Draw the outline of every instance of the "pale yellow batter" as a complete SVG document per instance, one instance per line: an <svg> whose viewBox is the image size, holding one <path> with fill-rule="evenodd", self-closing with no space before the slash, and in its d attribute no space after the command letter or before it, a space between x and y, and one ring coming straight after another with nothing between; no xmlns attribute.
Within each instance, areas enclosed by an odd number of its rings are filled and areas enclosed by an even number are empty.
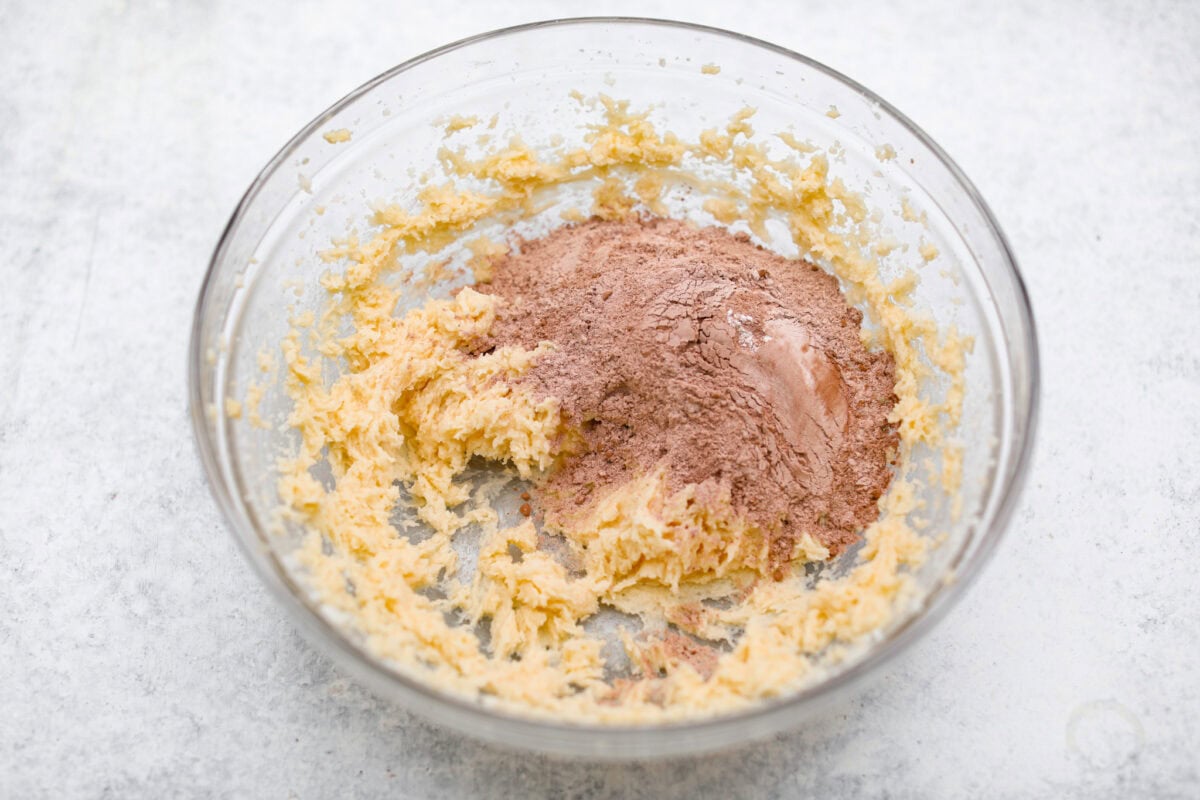
<svg viewBox="0 0 1200 800"><path fill-rule="evenodd" d="M282 464L278 490L287 515L311 531L300 557L323 602L348 617L376 655L411 675L461 695L486 698L512 712L599 721L653 721L736 709L798 688L844 646L887 624L912 586L905 568L919 564L929 541L912 527L918 477L904 455L921 442L938 448L961 414L963 362L971 343L913 313L905 301L916 276L883 284L875 258L876 238L864 200L829 175L827 157L792 139L797 160L772 160L753 138L751 108L736 113L726 129L706 131L695 144L681 141L619 103L605 99L607 124L587 131L580 145L540 154L517 141L481 159L443 150L447 173L485 181L490 190L461 190L452 183L426 187L415 210L391 206L375 213L375 236L341 242L325 254L333 267L323 281L330 302L320 320L302 319L283 344L300 451ZM473 495L461 477L473 457L504 464L526 479L553 467L564 433L555 400L537 401L501 378L519 377L552 343L531 351L506 347L476 358L466 355L467 343L486 333L496 317L495 297L467 289L397 317L392 313L405 289L385 280L406 253L437 252L456 241L472 249L477 280L487 281L488 260L504 248L471 232L481 221L514 220L535 212L556 187L581 181L594 185L592 214L613 218L641 209L662 213L662 194L682 179L687 156L730 165L752 188L706 182L704 208L723 224L743 220L761 236L767 217L784 218L800 250L832 268L875 324L869 337L895 355L902 464L855 565L842 577L808 585L802 563L829 557L811 538L799 542L791 576L767 581L766 543L730 508L689 504L688 489L669 496L659 473L616 487L559 542L569 558L541 545L532 522L502 528L485 489ZM713 669L700 669L653 637L624 635L625 646L641 673L615 685L605 681L604 641L584 630L584 622L604 606L640 615L652 630L667 624L724 647ZM452 541L473 525L482 531L475 570L460 575ZM411 499L407 524L433 532L427 537L400 535L395 524L402 485ZM936 477L954 490L961 459L950 449ZM935 373L948 379L939 400L920 394ZM684 523L702 532L681 542L672 533ZM486 647L475 632L481 622L489 627ZM336 375L339 358L350 368Z"/></svg>

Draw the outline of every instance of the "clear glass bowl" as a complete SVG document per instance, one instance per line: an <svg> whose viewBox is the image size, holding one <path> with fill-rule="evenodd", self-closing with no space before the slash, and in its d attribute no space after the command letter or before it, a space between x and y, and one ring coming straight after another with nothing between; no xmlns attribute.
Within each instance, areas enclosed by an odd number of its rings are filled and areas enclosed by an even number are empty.
<svg viewBox="0 0 1200 800"><path fill-rule="evenodd" d="M717 748L801 725L817 708L848 690L930 629L974 578L1002 535L1023 478L1036 416L1038 373L1036 339L1029 303L1012 254L994 218L970 182L938 146L899 112L858 84L797 53L726 31L666 21L627 19L581 19L538 23L473 37L422 55L364 84L304 128L267 164L242 198L216 248L198 300L189 352L190 404L198 448L215 496L252 565L311 640L372 690L436 721L503 745L588 757L651 757ZM871 202L897 215L901 196L929 221L924 236L939 249L941 269L924 271L916 302L976 338L967 369L967 397L960 437L966 444L962 521L941 520L950 535L917 574L922 596L855 657L814 686L739 714L682 723L635 727L564 724L510 716L432 689L387 667L326 614L288 565L287 550L296 539L269 533L267 522L276 504L274 460L292 447L279 369L259 361L260 350L279 344L291 312L316 307L316 279L325 268L315 252L365 219L371 200L403 201L415 196L414 176L431 163L442 140L434 122L458 114L515 121L535 144L576 123L572 90L588 95L604 93L654 110L662 127L684 135L719 123L746 104L758 108L753 125L764 132L790 129L826 148L836 142L844 153L839 165L848 185L871 185ZM252 383L264 387L258 411L271 425L259 428L221 414L224 397L242 397ZM322 134L341 127L354 131L351 142L332 145ZM888 144L896 158L880 162L875 148Z"/></svg>

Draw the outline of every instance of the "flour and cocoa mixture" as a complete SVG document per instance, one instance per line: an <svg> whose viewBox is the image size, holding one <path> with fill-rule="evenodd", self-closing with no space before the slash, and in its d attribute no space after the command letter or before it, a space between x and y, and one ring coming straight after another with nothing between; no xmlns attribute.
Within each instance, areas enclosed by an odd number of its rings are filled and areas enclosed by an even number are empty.
<svg viewBox="0 0 1200 800"><path fill-rule="evenodd" d="M558 467L545 478L538 497L551 525L566 526L599 495L653 469L664 469L670 491L697 484L696 502L711 505L723 497L769 537L770 563L776 568L790 561L796 544L805 532L835 555L853 543L879 512L877 501L889 485L898 436L887 418L894 404L895 364L888 352L866 350L860 338L861 313L846 304L835 278L812 264L789 260L718 228L698 229L678 220L634 217L623 221L595 220L558 230L493 263L492 282L475 288L503 298L495 324L478 351L513 345L531 349L546 341L555 346L518 380L538 397L558 398L566 427L580 436Z"/></svg>

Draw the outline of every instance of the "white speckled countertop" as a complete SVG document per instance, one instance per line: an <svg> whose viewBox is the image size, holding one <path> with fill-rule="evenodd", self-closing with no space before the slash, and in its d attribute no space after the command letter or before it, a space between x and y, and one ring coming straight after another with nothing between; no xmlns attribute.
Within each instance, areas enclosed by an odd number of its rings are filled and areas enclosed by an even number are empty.
<svg viewBox="0 0 1200 800"><path fill-rule="evenodd" d="M62 3L0 2L0 238L4 251L0 301L0 797L789 797L1200 797L1200 155L1200 4L1023 2L960 9L956 3L474 2L415 4L355 3ZM280 144L329 103L376 73L429 48L482 30L540 18L604 12L674 17L741 30L808 54L870 86L922 125L975 180L1009 234L1031 290L1044 347L1043 416L1032 474L1007 539L982 579L940 627L870 687L802 731L737 752L652 764L586 764L515 756L441 730L372 698L302 641L245 564L208 493L192 444L185 403L184 356L192 306L211 248L242 190Z"/></svg>

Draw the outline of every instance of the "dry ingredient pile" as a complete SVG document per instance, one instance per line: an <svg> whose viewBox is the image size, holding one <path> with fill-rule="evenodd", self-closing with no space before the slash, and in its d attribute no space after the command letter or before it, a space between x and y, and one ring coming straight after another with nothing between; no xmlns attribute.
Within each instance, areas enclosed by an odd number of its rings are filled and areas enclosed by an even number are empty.
<svg viewBox="0 0 1200 800"><path fill-rule="evenodd" d="M782 158L754 139L749 108L689 144L616 101L602 97L580 143L540 153L518 140L472 157L446 146L438 157L447 182L427 181L413 205L376 207L369 237L346 236L324 252L323 304L293 317L281 347L295 448L279 464L280 530L300 531L302 544L288 555L333 622L356 635L374 656L417 681L514 713L595 723L646 723L730 712L795 690L846 658L918 594L911 574L937 535L919 490L933 481L948 498L957 490L962 452L944 436L961 418L964 358L971 342L916 312L910 296L918 278L911 270L883 279L878 255L898 247L880 233L864 200L831 175L829 157L786 133ZM725 227L742 221L760 241L768 241L767 222L782 221L803 258L784 258L727 229L671 219L667 204L674 187L704 187L703 212ZM503 229L544 212L568 183L592 191L592 209L563 208L563 224L542 237L496 242L482 234L485 224ZM406 295L442 281L451 256L474 271L474 282L410 308ZM699 180L697 164L727 167L728 181ZM426 274L415 284L406 257L422 255ZM909 458L918 445L939 458ZM809 568L840 556L829 571Z"/></svg>
<svg viewBox="0 0 1200 800"><path fill-rule="evenodd" d="M760 540L741 543L744 552L765 554L772 571L787 565L805 532L835 555L854 543L879 512L877 501L888 486L898 436L888 418L894 404L894 361L886 351L867 351L860 338L861 313L846 304L835 278L812 264L788 260L718 228L699 229L674 219L636 217L621 221L593 220L527 243L495 264L490 284L475 287L501 298L495 326L476 348L555 346L517 380L537 397L557 399L566 428L577 436L560 464L541 479L539 498L553 529L571 529L601 493L661 469L669 496L688 489L697 505L731 509L751 523L746 532Z"/></svg>

